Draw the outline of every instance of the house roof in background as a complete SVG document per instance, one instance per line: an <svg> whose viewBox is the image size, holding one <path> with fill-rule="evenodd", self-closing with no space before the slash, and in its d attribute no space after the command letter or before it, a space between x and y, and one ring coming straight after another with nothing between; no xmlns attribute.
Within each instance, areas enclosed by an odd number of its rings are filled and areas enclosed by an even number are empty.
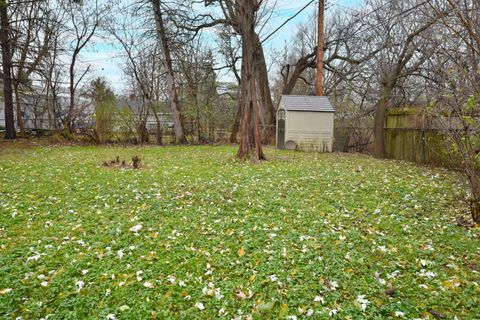
<svg viewBox="0 0 480 320"><path fill-rule="evenodd" d="M288 95L283 95L281 100L284 106L287 111L295 111L318 112L335 112L335 110L327 97L323 96L310 96Z"/></svg>

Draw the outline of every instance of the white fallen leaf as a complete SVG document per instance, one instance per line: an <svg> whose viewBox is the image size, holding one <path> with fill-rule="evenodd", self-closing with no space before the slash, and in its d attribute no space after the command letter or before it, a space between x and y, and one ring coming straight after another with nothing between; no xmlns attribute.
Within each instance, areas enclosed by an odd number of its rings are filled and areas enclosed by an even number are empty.
<svg viewBox="0 0 480 320"><path fill-rule="evenodd" d="M323 304L325 303L325 301L323 297L321 296L317 296L314 298L314 302L319 302Z"/></svg>
<svg viewBox="0 0 480 320"><path fill-rule="evenodd" d="M0 291L0 295L4 295L12 291L14 289L10 288L4 288L6 289L1 289Z"/></svg>
<svg viewBox="0 0 480 320"><path fill-rule="evenodd" d="M119 310L122 311L122 312L127 310L131 308L127 305L123 305L119 307Z"/></svg>
<svg viewBox="0 0 480 320"><path fill-rule="evenodd" d="M400 311L395 311L395 316L398 317L404 317L405 315L405 313Z"/></svg>
<svg viewBox="0 0 480 320"><path fill-rule="evenodd" d="M135 232L136 233L140 231L143 227L141 224L138 224L134 226L129 229L131 232Z"/></svg>
<svg viewBox="0 0 480 320"><path fill-rule="evenodd" d="M80 280L76 282L75 285L77 288L78 293L82 288L84 288L85 283L83 282L85 281Z"/></svg>

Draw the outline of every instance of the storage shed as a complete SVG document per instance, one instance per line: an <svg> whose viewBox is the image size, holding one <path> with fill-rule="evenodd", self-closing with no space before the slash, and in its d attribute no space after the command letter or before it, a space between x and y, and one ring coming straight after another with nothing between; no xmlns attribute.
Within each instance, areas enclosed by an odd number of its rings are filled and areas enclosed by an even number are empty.
<svg viewBox="0 0 480 320"><path fill-rule="evenodd" d="M305 96L283 95L280 102L277 112L277 148L291 150L298 149L307 151L328 152L332 151L334 131L334 117L335 111L327 97L321 96Z"/></svg>

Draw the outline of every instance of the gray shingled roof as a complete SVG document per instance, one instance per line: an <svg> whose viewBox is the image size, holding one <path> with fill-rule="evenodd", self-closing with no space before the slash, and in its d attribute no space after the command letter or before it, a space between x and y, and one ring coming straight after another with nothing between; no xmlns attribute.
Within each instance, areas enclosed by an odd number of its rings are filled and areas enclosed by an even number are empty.
<svg viewBox="0 0 480 320"><path fill-rule="evenodd" d="M282 95L282 101L286 110L289 111L298 111L321 112L336 112L327 97L323 96L309 96L287 95Z"/></svg>

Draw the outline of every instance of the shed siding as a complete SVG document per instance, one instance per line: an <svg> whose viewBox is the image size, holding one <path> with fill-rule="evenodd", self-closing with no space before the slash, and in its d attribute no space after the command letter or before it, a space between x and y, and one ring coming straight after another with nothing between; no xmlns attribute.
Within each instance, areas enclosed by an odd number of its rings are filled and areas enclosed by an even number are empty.
<svg viewBox="0 0 480 320"><path fill-rule="evenodd" d="M293 111L287 111L286 116L286 135L285 140L288 141L290 140L295 142L299 149L313 151L332 151L334 127L334 113L328 112L315 112Z"/></svg>

